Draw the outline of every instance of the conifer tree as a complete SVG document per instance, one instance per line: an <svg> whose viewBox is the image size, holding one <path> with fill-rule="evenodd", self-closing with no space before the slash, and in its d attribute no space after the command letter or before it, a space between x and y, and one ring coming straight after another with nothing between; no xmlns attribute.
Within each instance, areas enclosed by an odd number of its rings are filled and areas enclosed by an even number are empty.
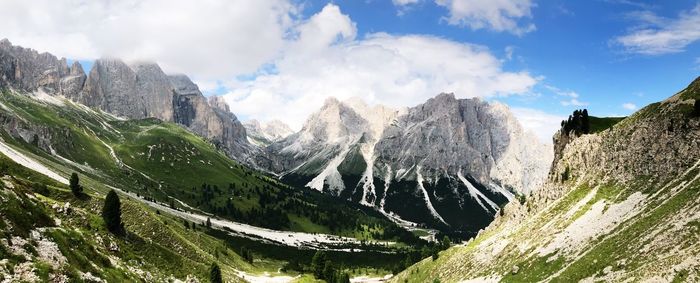
<svg viewBox="0 0 700 283"><path fill-rule="evenodd" d="M312 259L312 262L311 267L315 277L318 278L322 278L323 276L323 270L326 259L327 258L325 253L326 252L318 250L314 255Z"/></svg>
<svg viewBox="0 0 700 283"><path fill-rule="evenodd" d="M69 186L71 190L71 191L75 196L79 196L82 194L83 190L83 189L79 182L79 178L77 173L73 172L71 175L69 182Z"/></svg>
<svg viewBox="0 0 700 283"><path fill-rule="evenodd" d="M119 235L123 234L123 225L121 219L121 206L119 198L115 191L111 190L106 196L102 212L102 216L108 230L113 233Z"/></svg>
<svg viewBox="0 0 700 283"><path fill-rule="evenodd" d="M217 263L215 262L211 264L210 271L210 282L215 283L219 283L223 282L222 277L221 270Z"/></svg>

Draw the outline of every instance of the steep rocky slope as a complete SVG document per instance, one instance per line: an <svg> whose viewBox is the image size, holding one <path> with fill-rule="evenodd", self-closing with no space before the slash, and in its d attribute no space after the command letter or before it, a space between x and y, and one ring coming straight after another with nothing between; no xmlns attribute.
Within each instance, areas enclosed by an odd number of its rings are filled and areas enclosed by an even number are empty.
<svg viewBox="0 0 700 283"><path fill-rule="evenodd" d="M527 197L525 204L515 202L506 206L505 213L473 240L440 254L438 259L425 259L394 278L395 282L424 282L438 278L445 282L454 282L462 280L520 282L553 281L557 282L640 281L668 282L673 281L695 282L700 280L700 130L700 117L692 113L694 100L700 99L700 77L684 90L664 101L650 105L602 132L578 136L559 132L555 137L559 151L547 183Z"/></svg>
<svg viewBox="0 0 700 283"><path fill-rule="evenodd" d="M476 99L457 99L451 94L441 94L416 107L395 110L380 105L369 106L357 98L342 102L332 98L327 100L323 107L308 119L301 131L271 145L266 149L273 160L273 170L283 175L283 180L319 190L377 208L381 211L399 216L403 219L469 235L488 225L500 206L517 194L525 194L544 181L552 156L551 151L523 130L504 105L487 103Z"/></svg>
<svg viewBox="0 0 700 283"><path fill-rule="evenodd" d="M190 79L183 75L167 76L156 63L137 63L129 65L117 59L100 59L95 62L89 74L85 74L80 64L76 62L69 68L65 59L58 59L52 55L12 45L7 39L0 40L0 88L7 87L26 92L40 92L52 96L62 96L90 107L98 108L112 114L129 119L154 118L178 123L211 141L239 161L252 165L255 148L247 141L245 128L226 105L214 100L208 101Z"/></svg>
<svg viewBox="0 0 700 283"><path fill-rule="evenodd" d="M269 145L274 142L281 140L294 133L292 129L288 125L283 122L278 120L274 120L261 122L254 119L244 122L243 125L245 126L248 139L253 144L264 147Z"/></svg>

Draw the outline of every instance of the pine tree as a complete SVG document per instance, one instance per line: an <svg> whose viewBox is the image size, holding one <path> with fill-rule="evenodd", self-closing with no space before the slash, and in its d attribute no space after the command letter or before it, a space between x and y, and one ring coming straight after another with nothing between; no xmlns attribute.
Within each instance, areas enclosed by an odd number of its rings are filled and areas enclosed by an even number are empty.
<svg viewBox="0 0 700 283"><path fill-rule="evenodd" d="M324 264L322 275L321 279L324 279L328 282L334 282L335 276L335 270L331 261L330 260L326 260Z"/></svg>
<svg viewBox="0 0 700 283"><path fill-rule="evenodd" d="M207 228L211 228L211 221L209 217L208 217L206 222L206 226Z"/></svg>
<svg viewBox="0 0 700 283"><path fill-rule="evenodd" d="M215 283L219 283L223 282L222 277L221 270L217 263L215 262L211 264L210 271L210 282Z"/></svg>
<svg viewBox="0 0 700 283"><path fill-rule="evenodd" d="M106 196L102 212L102 216L108 230L113 233L119 235L123 234L123 225L121 221L121 206L119 198L115 191L111 190Z"/></svg>
<svg viewBox="0 0 700 283"><path fill-rule="evenodd" d="M343 283L350 283L350 277L348 273L344 272L340 272L336 281L336 282Z"/></svg>
<svg viewBox="0 0 700 283"><path fill-rule="evenodd" d="M312 259L312 261L311 268L316 278L322 278L324 265L326 261L326 256L325 252L318 250L314 255Z"/></svg>
<svg viewBox="0 0 700 283"><path fill-rule="evenodd" d="M82 194L83 190L83 189L79 182L79 178L77 173L73 172L71 175L69 183L69 188L70 186L71 191L75 196L79 196Z"/></svg>
<svg viewBox="0 0 700 283"><path fill-rule="evenodd" d="M443 248L444 249L448 249L452 244L451 240L450 239L446 234L442 239L441 244Z"/></svg>

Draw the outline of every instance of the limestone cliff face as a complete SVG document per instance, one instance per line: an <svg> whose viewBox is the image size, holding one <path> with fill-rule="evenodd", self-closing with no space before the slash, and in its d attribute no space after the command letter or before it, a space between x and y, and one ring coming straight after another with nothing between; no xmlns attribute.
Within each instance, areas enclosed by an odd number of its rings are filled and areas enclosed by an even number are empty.
<svg viewBox="0 0 700 283"><path fill-rule="evenodd" d="M83 90L77 100L85 105L99 108L105 111L131 119L137 119L152 117L167 121L173 121L172 98L172 87L167 77L156 64L137 64L131 67L119 60L113 59L101 59L96 61L88 77Z"/></svg>
<svg viewBox="0 0 700 283"><path fill-rule="evenodd" d="M685 89L663 101L649 105L611 127L600 132L591 134L556 136L554 140L557 153L548 181L523 200L509 203L490 225L472 242L452 248L436 260L426 259L393 278L389 282L422 281L437 278L444 282L522 281L527 282L623 282L627 280L670 282L678 279L694 282L700 281L700 257L698 241L700 206L700 115L693 113L693 105L700 97L700 77Z"/></svg>
<svg viewBox="0 0 700 283"><path fill-rule="evenodd" d="M71 71L65 59L59 59L48 53L39 53L35 50L14 46L5 38L0 41L0 86L9 86L17 89L26 90L35 90L42 87L54 92L60 91L60 87L61 79L69 75Z"/></svg>
<svg viewBox="0 0 700 283"><path fill-rule="evenodd" d="M448 225L451 229L471 234L486 226L502 204L513 198L513 194L527 194L545 181L551 163L552 149L539 143L533 135L524 131L505 105L485 102L477 99L456 99L453 94L441 94L415 107L400 109L392 109L381 105L369 106L357 99L342 101L328 99L320 110L310 116L301 131L270 145L266 149L273 160L271 169L283 174L283 180L343 197L399 216L406 220L438 227Z"/></svg>
<svg viewBox="0 0 700 283"><path fill-rule="evenodd" d="M197 86L187 76L181 75L167 76L156 63L138 63L129 65L118 59L97 59L87 76L81 65L76 61L69 68L65 59L58 59L52 55L12 45L7 39L0 42L0 87L8 87L28 92L42 91L50 95L62 96L91 107L97 108L109 113L129 119L156 118L180 124L212 142L238 160L252 164L251 152L253 147L247 141L245 128L224 102L216 98L208 99L202 95Z"/></svg>

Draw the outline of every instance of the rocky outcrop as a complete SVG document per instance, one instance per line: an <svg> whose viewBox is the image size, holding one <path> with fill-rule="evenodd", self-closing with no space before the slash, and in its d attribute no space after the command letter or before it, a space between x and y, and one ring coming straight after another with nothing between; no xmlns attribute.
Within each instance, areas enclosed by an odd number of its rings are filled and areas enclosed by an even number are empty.
<svg viewBox="0 0 700 283"><path fill-rule="evenodd" d="M167 77L157 65L152 63L145 63L129 66L120 60L112 59L98 59L94 64L87 78L84 88L77 101L86 105L99 108L110 113L132 119L139 119L152 117L167 121L173 121L172 102L172 87Z"/></svg>
<svg viewBox="0 0 700 283"><path fill-rule="evenodd" d="M700 279L700 259L697 241L700 206L700 117L693 115L693 104L700 96L700 77L684 90L663 101L649 105L611 127L592 134L571 135L572 139L554 139L561 142L550 178L545 184L522 201L509 204L490 226L465 248L457 246L440 257L437 262L424 261L392 278L391 282L419 281L425 278L439 278L442 282L483 281L593 282L621 282L629 280L670 282L676 280L695 282ZM503 266L520 266L518 272L509 271Z"/></svg>
<svg viewBox="0 0 700 283"><path fill-rule="evenodd" d="M72 72L68 66L65 58L59 59L48 53L39 53L35 50L14 46L5 38L0 41L0 87L9 86L20 90L33 91L41 87L45 88L51 92L60 92L61 79L69 75Z"/></svg>
<svg viewBox="0 0 700 283"><path fill-rule="evenodd" d="M75 62L69 68L65 59L57 59L54 55L14 46L7 39L0 41L0 87L6 86L27 92L41 91L51 95L62 96L91 107L98 108L109 113L129 119L155 118L180 124L215 144L234 158L253 165L252 147L247 141L245 128L224 102L215 97L208 100L188 77L183 75L167 76L156 63L139 63L128 65L119 59L101 59L96 60L87 76L79 63Z"/></svg>
<svg viewBox="0 0 700 283"><path fill-rule="evenodd" d="M224 149L231 156L238 160L249 164L253 164L251 155L252 147L247 141L245 129L235 115L229 111L228 105L217 96L213 96L208 99L202 95L197 85L192 82L186 75L173 75L168 77L172 87L173 98L172 99L173 121L177 123L185 126L195 133L210 140L218 147Z"/></svg>
<svg viewBox="0 0 700 283"><path fill-rule="evenodd" d="M475 99L457 99L451 94L441 94L418 106L406 109L392 109L382 106L369 106L357 98L342 102L332 98L327 100L322 108L308 119L301 131L267 147L270 156L276 159L272 168L283 175L284 180L333 194L398 215L405 219L434 226L449 226L456 230L474 232L488 224L501 205L517 194L526 194L544 182L551 162L551 148L540 144L532 134L525 133L505 105L488 103Z"/></svg>
<svg viewBox="0 0 700 283"><path fill-rule="evenodd" d="M255 145L264 147L269 145L274 142L282 140L293 133L292 129L282 121L274 120L264 122L260 122L254 119L244 122L243 124L246 129L248 138L251 143Z"/></svg>

